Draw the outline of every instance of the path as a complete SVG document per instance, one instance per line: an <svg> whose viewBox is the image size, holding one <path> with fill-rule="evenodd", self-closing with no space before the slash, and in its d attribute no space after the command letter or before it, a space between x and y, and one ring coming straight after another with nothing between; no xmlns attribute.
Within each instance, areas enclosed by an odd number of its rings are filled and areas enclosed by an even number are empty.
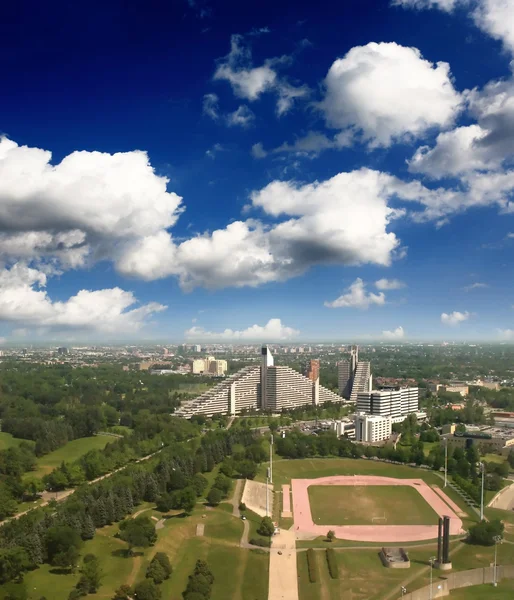
<svg viewBox="0 0 514 600"><path fill-rule="evenodd" d="M282 487L282 509L281 518L292 518L291 506L290 497L290 485L284 484Z"/></svg>
<svg viewBox="0 0 514 600"><path fill-rule="evenodd" d="M280 533L272 537L272 546L270 552L269 577L269 585L268 600L298 600L298 583L296 549L296 543L294 530L281 530Z"/></svg>
<svg viewBox="0 0 514 600"><path fill-rule="evenodd" d="M510 486L506 487L499 491L489 503L487 506L492 508L505 510L509 510L514 509L514 482Z"/></svg>

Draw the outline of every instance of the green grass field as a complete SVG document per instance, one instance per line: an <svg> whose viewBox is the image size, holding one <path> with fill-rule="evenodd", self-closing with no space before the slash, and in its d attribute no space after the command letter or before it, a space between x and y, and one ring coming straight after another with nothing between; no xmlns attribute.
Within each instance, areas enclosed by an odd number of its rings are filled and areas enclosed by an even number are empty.
<svg viewBox="0 0 514 600"><path fill-rule="evenodd" d="M309 499L314 523L320 525L371 525L377 517L385 517L381 524L394 525L429 525L437 522L438 516L435 512L416 490L408 486L317 486L313 485L308 488Z"/></svg>
<svg viewBox="0 0 514 600"><path fill-rule="evenodd" d="M457 600L482 600L485 598L492 600L511 600L514 596L514 580L505 580L499 583L497 587L495 588L490 585L484 585L468 587L455 590L450 593L450 598Z"/></svg>
<svg viewBox="0 0 514 600"><path fill-rule="evenodd" d="M18 438L14 438L10 433L0 432L0 450L4 450L10 447L17 446L24 441L32 445L35 443L29 440L25 440Z"/></svg>
<svg viewBox="0 0 514 600"><path fill-rule="evenodd" d="M109 436L100 436L102 435L84 438L80 438L67 443L66 445L52 452L37 459L35 471L30 472L25 475L28 477L41 477L49 473L63 462L73 462L91 450L96 449L102 450L108 443L115 441L116 438Z"/></svg>

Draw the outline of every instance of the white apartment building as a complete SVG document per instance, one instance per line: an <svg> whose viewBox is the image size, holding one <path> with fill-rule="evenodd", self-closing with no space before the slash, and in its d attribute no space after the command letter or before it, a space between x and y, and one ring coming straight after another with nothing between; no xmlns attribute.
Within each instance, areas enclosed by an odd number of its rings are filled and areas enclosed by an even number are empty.
<svg viewBox="0 0 514 600"><path fill-rule="evenodd" d="M385 440L391 436L392 428L392 419L388 417L360 413L356 415L355 424L355 438L357 442L377 442Z"/></svg>
<svg viewBox="0 0 514 600"><path fill-rule="evenodd" d="M352 420L348 419L342 420L337 420L330 423L330 429L335 432L338 437L346 436L351 439L351 438L355 438L355 424Z"/></svg>
<svg viewBox="0 0 514 600"><path fill-rule="evenodd" d="M419 392L418 388L407 388L376 390L368 392L360 392L356 394L356 411L364 413L393 418L393 423L403 421L408 414L415 413L419 410Z"/></svg>
<svg viewBox="0 0 514 600"><path fill-rule="evenodd" d="M192 374L211 374L217 376L224 376L227 370L228 365L226 360L222 360L216 359L212 356L209 356L204 359L197 359L193 360L192 367Z"/></svg>
<svg viewBox="0 0 514 600"><path fill-rule="evenodd" d="M269 349L266 345L262 350L262 356L261 365L249 366L237 372L195 399L184 401L174 414L188 418L198 414L209 416L220 413L233 415L238 414L245 410L256 410L262 409L279 412L283 409L293 408L309 404L319 405L329 401L340 403L344 401L341 397L319 384L319 376L315 381L286 366L275 366Z"/></svg>

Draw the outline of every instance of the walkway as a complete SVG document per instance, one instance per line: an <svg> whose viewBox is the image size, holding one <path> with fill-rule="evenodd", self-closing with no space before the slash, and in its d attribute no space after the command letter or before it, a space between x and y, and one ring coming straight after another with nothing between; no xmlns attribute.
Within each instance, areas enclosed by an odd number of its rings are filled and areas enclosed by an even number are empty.
<svg viewBox="0 0 514 600"><path fill-rule="evenodd" d="M281 518L290 518L293 516L291 511L290 490L290 485L283 484L282 487L282 509Z"/></svg>
<svg viewBox="0 0 514 600"><path fill-rule="evenodd" d="M272 537L272 545L270 553L269 576L269 585L268 600L298 600L298 583L296 549L296 543L294 530L281 530L280 533Z"/></svg>
<svg viewBox="0 0 514 600"><path fill-rule="evenodd" d="M514 482L509 486L504 488L498 492L495 496L487 506L492 508L504 510L509 510L514 509Z"/></svg>

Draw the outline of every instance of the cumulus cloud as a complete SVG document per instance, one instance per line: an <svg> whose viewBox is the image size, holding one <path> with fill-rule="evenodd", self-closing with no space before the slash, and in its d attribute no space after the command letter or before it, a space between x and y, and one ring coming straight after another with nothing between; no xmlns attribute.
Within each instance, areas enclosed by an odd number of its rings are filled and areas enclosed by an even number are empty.
<svg viewBox="0 0 514 600"><path fill-rule="evenodd" d="M436 8L446 12L450 12L459 7L468 8L472 9L467 11L474 21L477 27L493 38L501 41L506 49L514 52L514 4L509 0L392 0L392 4L410 8L419 9Z"/></svg>
<svg viewBox="0 0 514 600"><path fill-rule="evenodd" d="M343 130L349 129L372 147L388 147L395 141L416 137L425 133L431 127L447 127L452 124L461 107L462 98L452 85L449 65L443 62L433 63L424 59L418 49L406 47L393 43L373 43L352 48L346 55L333 63L325 79L325 98L319 105L329 126Z"/></svg>
<svg viewBox="0 0 514 600"><path fill-rule="evenodd" d="M466 311L464 312L454 311L451 313L441 313L441 322L446 325L455 326L469 319L470 313Z"/></svg>
<svg viewBox="0 0 514 600"><path fill-rule="evenodd" d="M221 332L217 332L207 331L201 327L195 326L185 331L184 335L186 339L233 341L275 341L287 340L298 336L300 332L293 328L283 325L280 319L274 318L268 321L265 326L261 326L256 324L243 330L238 330L226 329Z"/></svg>
<svg viewBox="0 0 514 600"><path fill-rule="evenodd" d="M323 133L313 131L309 131L305 136L296 138L292 144L286 142L271 151L276 154L283 153L292 153L298 155L313 156L317 156L321 151L329 149L340 149L346 147L351 146L352 142L352 136L350 132L341 132L330 138Z"/></svg>
<svg viewBox="0 0 514 600"><path fill-rule="evenodd" d="M382 338L386 340L399 340L404 338L405 334L404 330L402 326L400 326L395 329L390 331L388 330L382 331Z"/></svg>
<svg viewBox="0 0 514 600"><path fill-rule="evenodd" d="M380 290L395 290L400 289L406 287L406 284L401 281L397 279L389 279L383 278L376 281L375 286Z"/></svg>
<svg viewBox="0 0 514 600"><path fill-rule="evenodd" d="M229 127L235 126L239 126L244 128L248 127L252 124L255 119L254 112L245 105L240 105L235 112L229 113L226 117L226 122Z"/></svg>
<svg viewBox="0 0 514 600"><path fill-rule="evenodd" d="M464 287L463 289L468 292L471 291L475 289L479 289L488 288L489 286L488 284L480 282L476 282Z"/></svg>
<svg viewBox="0 0 514 600"><path fill-rule="evenodd" d="M498 336L503 340L513 340L514 338L514 329L497 329Z"/></svg>
<svg viewBox="0 0 514 600"><path fill-rule="evenodd" d="M219 143L215 143L211 148L206 151L206 156L207 156L212 159L214 159L218 153L223 151L224 150L223 146Z"/></svg>
<svg viewBox="0 0 514 600"><path fill-rule="evenodd" d="M97 290L82 290L65 301L51 301L45 289L48 277L42 272L17 262L13 267L0 271L0 320L12 323L22 323L28 326L55 329L73 329L112 333L137 331L151 315L163 310L167 307L157 303L151 303L133 308L138 303L133 293L117 288Z"/></svg>
<svg viewBox="0 0 514 600"><path fill-rule="evenodd" d="M273 92L278 95L277 106L277 112L279 116L288 112L294 104L295 99L303 97L309 93L309 89L305 86L295 87L278 75L278 68L290 62L289 57L281 57L266 60L262 66L254 67L252 63L252 57L250 49L241 35L236 34L231 36L231 48L229 54L219 61L213 77L214 80L224 80L229 82L235 95L240 98L253 102L266 92Z"/></svg>
<svg viewBox="0 0 514 600"><path fill-rule="evenodd" d="M361 278L357 278L349 287L346 293L340 296L334 301L328 301L324 303L325 306L331 308L352 308L367 309L372 305L385 305L385 296L381 291L379 294L375 294L366 292L366 285Z"/></svg>

